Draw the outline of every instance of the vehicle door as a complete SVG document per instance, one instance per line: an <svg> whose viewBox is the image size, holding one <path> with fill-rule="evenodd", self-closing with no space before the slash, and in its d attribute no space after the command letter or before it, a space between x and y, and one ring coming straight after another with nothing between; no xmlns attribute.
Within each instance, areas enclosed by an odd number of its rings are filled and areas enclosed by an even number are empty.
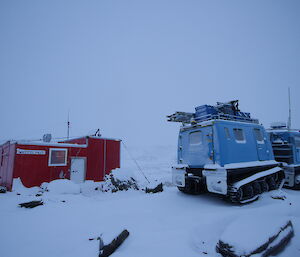
<svg viewBox="0 0 300 257"><path fill-rule="evenodd" d="M187 158L188 160L188 164L192 166L202 166L209 163L212 163L213 153L213 144L212 127L204 127L206 128L197 129L199 130L190 131L188 137L188 154Z"/></svg>
<svg viewBox="0 0 300 257"><path fill-rule="evenodd" d="M254 139L255 139L256 144L257 148L258 158L260 161L268 160L269 159L269 155L267 146L266 141L267 140L261 128L253 128Z"/></svg>

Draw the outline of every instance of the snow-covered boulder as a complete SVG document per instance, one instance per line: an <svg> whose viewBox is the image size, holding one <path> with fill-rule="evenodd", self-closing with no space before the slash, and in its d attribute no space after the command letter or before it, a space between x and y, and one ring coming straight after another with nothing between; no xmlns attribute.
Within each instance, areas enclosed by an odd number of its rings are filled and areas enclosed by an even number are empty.
<svg viewBox="0 0 300 257"><path fill-rule="evenodd" d="M57 179L59 180L54 180L49 183L43 183L41 186L42 189L51 193L60 194L78 194L81 192L80 187L80 186L71 181L67 179Z"/></svg>
<svg viewBox="0 0 300 257"><path fill-rule="evenodd" d="M286 245L292 237L294 233L292 223L287 217L275 216L265 216L247 215L241 217L229 224L221 236L216 248L218 252L225 256L239 257L240 256L268 256Z"/></svg>

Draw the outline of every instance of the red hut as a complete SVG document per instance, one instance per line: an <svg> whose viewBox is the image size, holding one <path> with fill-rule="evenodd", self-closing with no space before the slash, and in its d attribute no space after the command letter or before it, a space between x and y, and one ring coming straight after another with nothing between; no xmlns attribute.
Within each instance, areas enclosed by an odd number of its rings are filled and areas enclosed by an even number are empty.
<svg viewBox="0 0 300 257"><path fill-rule="evenodd" d="M12 190L13 178L20 178L24 186L28 187L39 186L44 182L49 182L56 179L65 178L72 180L76 183L80 183L86 180L103 181L105 175L110 173L113 169L120 168L120 140L91 136L78 138L56 143L16 141L13 142L9 141L0 146L0 185L10 191Z"/></svg>

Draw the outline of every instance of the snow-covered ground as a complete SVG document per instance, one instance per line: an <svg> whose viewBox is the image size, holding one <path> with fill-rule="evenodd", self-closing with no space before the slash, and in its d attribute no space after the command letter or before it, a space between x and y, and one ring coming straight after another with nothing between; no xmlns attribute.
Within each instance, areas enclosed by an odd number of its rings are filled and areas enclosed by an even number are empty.
<svg viewBox="0 0 300 257"><path fill-rule="evenodd" d="M221 198L208 194L195 196L183 194L170 185L171 179L171 165L175 162L176 154L176 146L130 150L131 154L136 160L152 185L161 182L165 183L164 192L155 194L146 194L142 191L131 190L113 193L94 190L100 183L87 182L80 186L67 183L65 191L62 187L63 182L56 182L43 185L43 194L36 196L40 188L25 189L16 182L14 191L4 194L0 194L0 257L7 257L97 257L99 240L88 240L101 235L106 243L119 233L125 228L130 232L130 236L112 256L148 257L219 256L215 251L216 244L221 237L229 238L228 231L234 221L251 219L251 224L258 224L257 237L253 237L253 229L250 234L242 230L245 226L241 226L240 236L244 236L243 244L247 236L252 235L248 244L255 245L255 240L262 237L262 233L266 233L263 228L270 230L267 220L291 220L294 226L295 234L290 243L279 256L284 257L300 256L299 234L300 230L300 191L284 190L280 192L271 192L263 194L259 200L248 205L238 206L225 202ZM148 186L147 182L127 153L123 148L122 153L122 168L116 174L135 178L141 186ZM44 205L31 209L19 208L18 204L23 202L40 199L44 200ZM287 199L281 200L270 198L274 195L283 194ZM237 240L235 235L232 239Z"/></svg>

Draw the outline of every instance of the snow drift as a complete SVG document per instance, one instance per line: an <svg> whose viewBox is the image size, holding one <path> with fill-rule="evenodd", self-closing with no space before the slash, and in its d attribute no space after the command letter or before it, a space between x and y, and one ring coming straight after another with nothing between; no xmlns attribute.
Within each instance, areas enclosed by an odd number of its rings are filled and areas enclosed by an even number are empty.
<svg viewBox="0 0 300 257"><path fill-rule="evenodd" d="M231 223L225 230L221 236L216 248L216 250L224 256L228 256L237 257L242 256L249 257L255 255L264 257L274 253L283 248L289 241L293 237L294 233L293 227L291 222L287 217L277 216L271 218L268 216L245 215L239 218Z"/></svg>
<svg viewBox="0 0 300 257"><path fill-rule="evenodd" d="M67 179L57 179L59 180L54 180L48 183L43 183L41 186L41 188L45 191L52 193L59 194L79 194L81 191L80 186L71 181Z"/></svg>

